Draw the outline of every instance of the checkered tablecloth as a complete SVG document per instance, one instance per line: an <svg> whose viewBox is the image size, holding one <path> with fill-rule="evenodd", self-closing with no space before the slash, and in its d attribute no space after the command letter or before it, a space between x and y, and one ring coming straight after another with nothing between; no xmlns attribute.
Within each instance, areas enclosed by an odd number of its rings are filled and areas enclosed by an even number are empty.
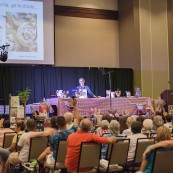
<svg viewBox="0 0 173 173"><path fill-rule="evenodd" d="M128 110L129 114L133 114L138 110L137 105L151 106L151 99L148 97L144 97L138 98L132 97L126 98L128 97L119 97L115 98L112 98L111 100L112 104L112 108L113 110L117 110L117 113L122 115L126 110L127 112ZM91 107L92 109L96 108L101 110L101 114L103 115L108 114L108 110L110 110L110 98L84 98L80 99L77 99L77 106L79 110L80 115L82 115L89 116L91 112ZM60 115L64 115L65 111L66 112L70 110L68 109L72 107L72 99L59 99L58 102L58 114Z"/></svg>

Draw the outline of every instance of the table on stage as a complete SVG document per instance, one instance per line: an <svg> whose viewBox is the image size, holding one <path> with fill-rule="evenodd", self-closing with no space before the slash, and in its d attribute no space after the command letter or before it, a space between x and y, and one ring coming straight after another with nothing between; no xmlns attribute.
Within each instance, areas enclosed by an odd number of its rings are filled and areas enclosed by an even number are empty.
<svg viewBox="0 0 173 173"><path fill-rule="evenodd" d="M112 98L112 108L113 110L117 110L117 113L121 115L125 112L123 111L127 111L130 113L128 114L133 114L138 110L137 105L140 105L151 106L151 99L148 97L142 97L138 98L134 97L115 97L117 98ZM82 115L89 116L91 112L91 108L95 108L100 109L102 115L108 114L108 110L110 110L110 98L104 98L100 97L102 98L83 98L77 99L77 106L79 110L80 115ZM58 115L64 115L65 112L69 111L69 107L73 106L72 105L72 99L60 99L59 98L57 108L58 106Z"/></svg>

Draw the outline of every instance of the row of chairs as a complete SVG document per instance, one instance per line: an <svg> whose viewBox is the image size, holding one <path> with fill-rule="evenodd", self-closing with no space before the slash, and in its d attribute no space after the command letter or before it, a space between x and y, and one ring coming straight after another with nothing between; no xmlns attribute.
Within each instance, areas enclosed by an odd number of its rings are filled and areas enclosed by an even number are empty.
<svg viewBox="0 0 173 173"><path fill-rule="evenodd" d="M95 172L99 169L99 172L118 172L123 171L126 167L128 153L129 149L130 139L122 139L117 142L108 146L108 150L107 155L108 165L106 168L101 166L100 165L101 149L102 145L101 144L93 143L82 143L80 148L79 162L78 166L77 173L80 172L80 168L87 167L93 167L98 169L93 169L93 170L89 172ZM53 166L47 165L45 166L50 169L55 170L60 169L64 169L66 168L64 164L64 162L66 154L66 141L59 141L55 163ZM135 156L134 167L140 164L142 160L142 155L148 145L154 144L154 137L150 140L145 141L147 140L142 138L137 140L137 146ZM115 167L114 168L109 165L114 165L116 164L120 165Z"/></svg>
<svg viewBox="0 0 173 173"><path fill-rule="evenodd" d="M106 168L100 165L101 149L102 145L95 143L82 143L81 146L79 160L78 168L77 169L77 173L80 172L80 168L87 167L92 167L97 169L93 169L89 172L97 172L99 169L99 172L120 172L124 170L126 168L127 158L129 148L130 140L128 139L122 139L117 142L108 146L108 151L107 155L108 165ZM173 169L173 164L171 163L173 158L173 150L163 150L158 149L155 154L155 159L153 167L153 173L160 173L162 172L171 173ZM30 162L36 159L44 150L47 147L48 143L48 138L46 137L38 137L36 138L31 138L30 145L30 149L29 153L28 162ZM64 162L67 150L66 141L59 141L57 149L57 154L54 165L47 165L45 166L52 170L62 169L66 169ZM134 162L132 169L132 171L133 171L136 165L139 166L142 160L142 155L148 145L150 145L154 144L154 138L151 139L147 141L146 140L142 138L137 140L137 143ZM4 147L5 149L5 144L10 137L11 136L6 134L4 140ZM113 167L109 165L114 165L116 164L120 165L118 166L113 168Z"/></svg>

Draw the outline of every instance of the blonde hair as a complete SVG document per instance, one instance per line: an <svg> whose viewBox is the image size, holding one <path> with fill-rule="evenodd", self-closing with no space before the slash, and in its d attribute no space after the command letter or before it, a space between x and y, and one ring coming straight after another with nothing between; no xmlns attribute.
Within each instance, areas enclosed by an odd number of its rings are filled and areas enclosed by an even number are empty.
<svg viewBox="0 0 173 173"><path fill-rule="evenodd" d="M120 132L120 123L116 120L111 120L109 128L112 133L116 133L119 134Z"/></svg>
<svg viewBox="0 0 173 173"><path fill-rule="evenodd" d="M163 141L166 140L170 140L171 138L171 133L169 128L168 130L168 128L164 126L160 126L157 130L157 134L156 138L157 142Z"/></svg>
<svg viewBox="0 0 173 173"><path fill-rule="evenodd" d="M73 118L73 114L70 112L66 112L64 115L65 121L66 119L67 124L72 122Z"/></svg>
<svg viewBox="0 0 173 173"><path fill-rule="evenodd" d="M132 117L128 117L126 121L126 124L128 128L130 128L133 122L137 120L136 119Z"/></svg>

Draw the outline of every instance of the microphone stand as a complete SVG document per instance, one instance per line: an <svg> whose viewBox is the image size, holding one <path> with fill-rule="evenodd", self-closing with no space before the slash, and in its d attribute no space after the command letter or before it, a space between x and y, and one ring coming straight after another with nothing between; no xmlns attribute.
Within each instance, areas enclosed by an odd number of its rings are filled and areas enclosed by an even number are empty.
<svg viewBox="0 0 173 173"><path fill-rule="evenodd" d="M111 94L112 90L111 86L112 84L111 77L111 73L115 72L114 71L114 70L106 72L105 72L104 68L98 68L100 71L101 69L102 75L107 75L108 73L109 81L109 87L110 91L109 98L109 104L111 111L112 109L112 99Z"/></svg>

